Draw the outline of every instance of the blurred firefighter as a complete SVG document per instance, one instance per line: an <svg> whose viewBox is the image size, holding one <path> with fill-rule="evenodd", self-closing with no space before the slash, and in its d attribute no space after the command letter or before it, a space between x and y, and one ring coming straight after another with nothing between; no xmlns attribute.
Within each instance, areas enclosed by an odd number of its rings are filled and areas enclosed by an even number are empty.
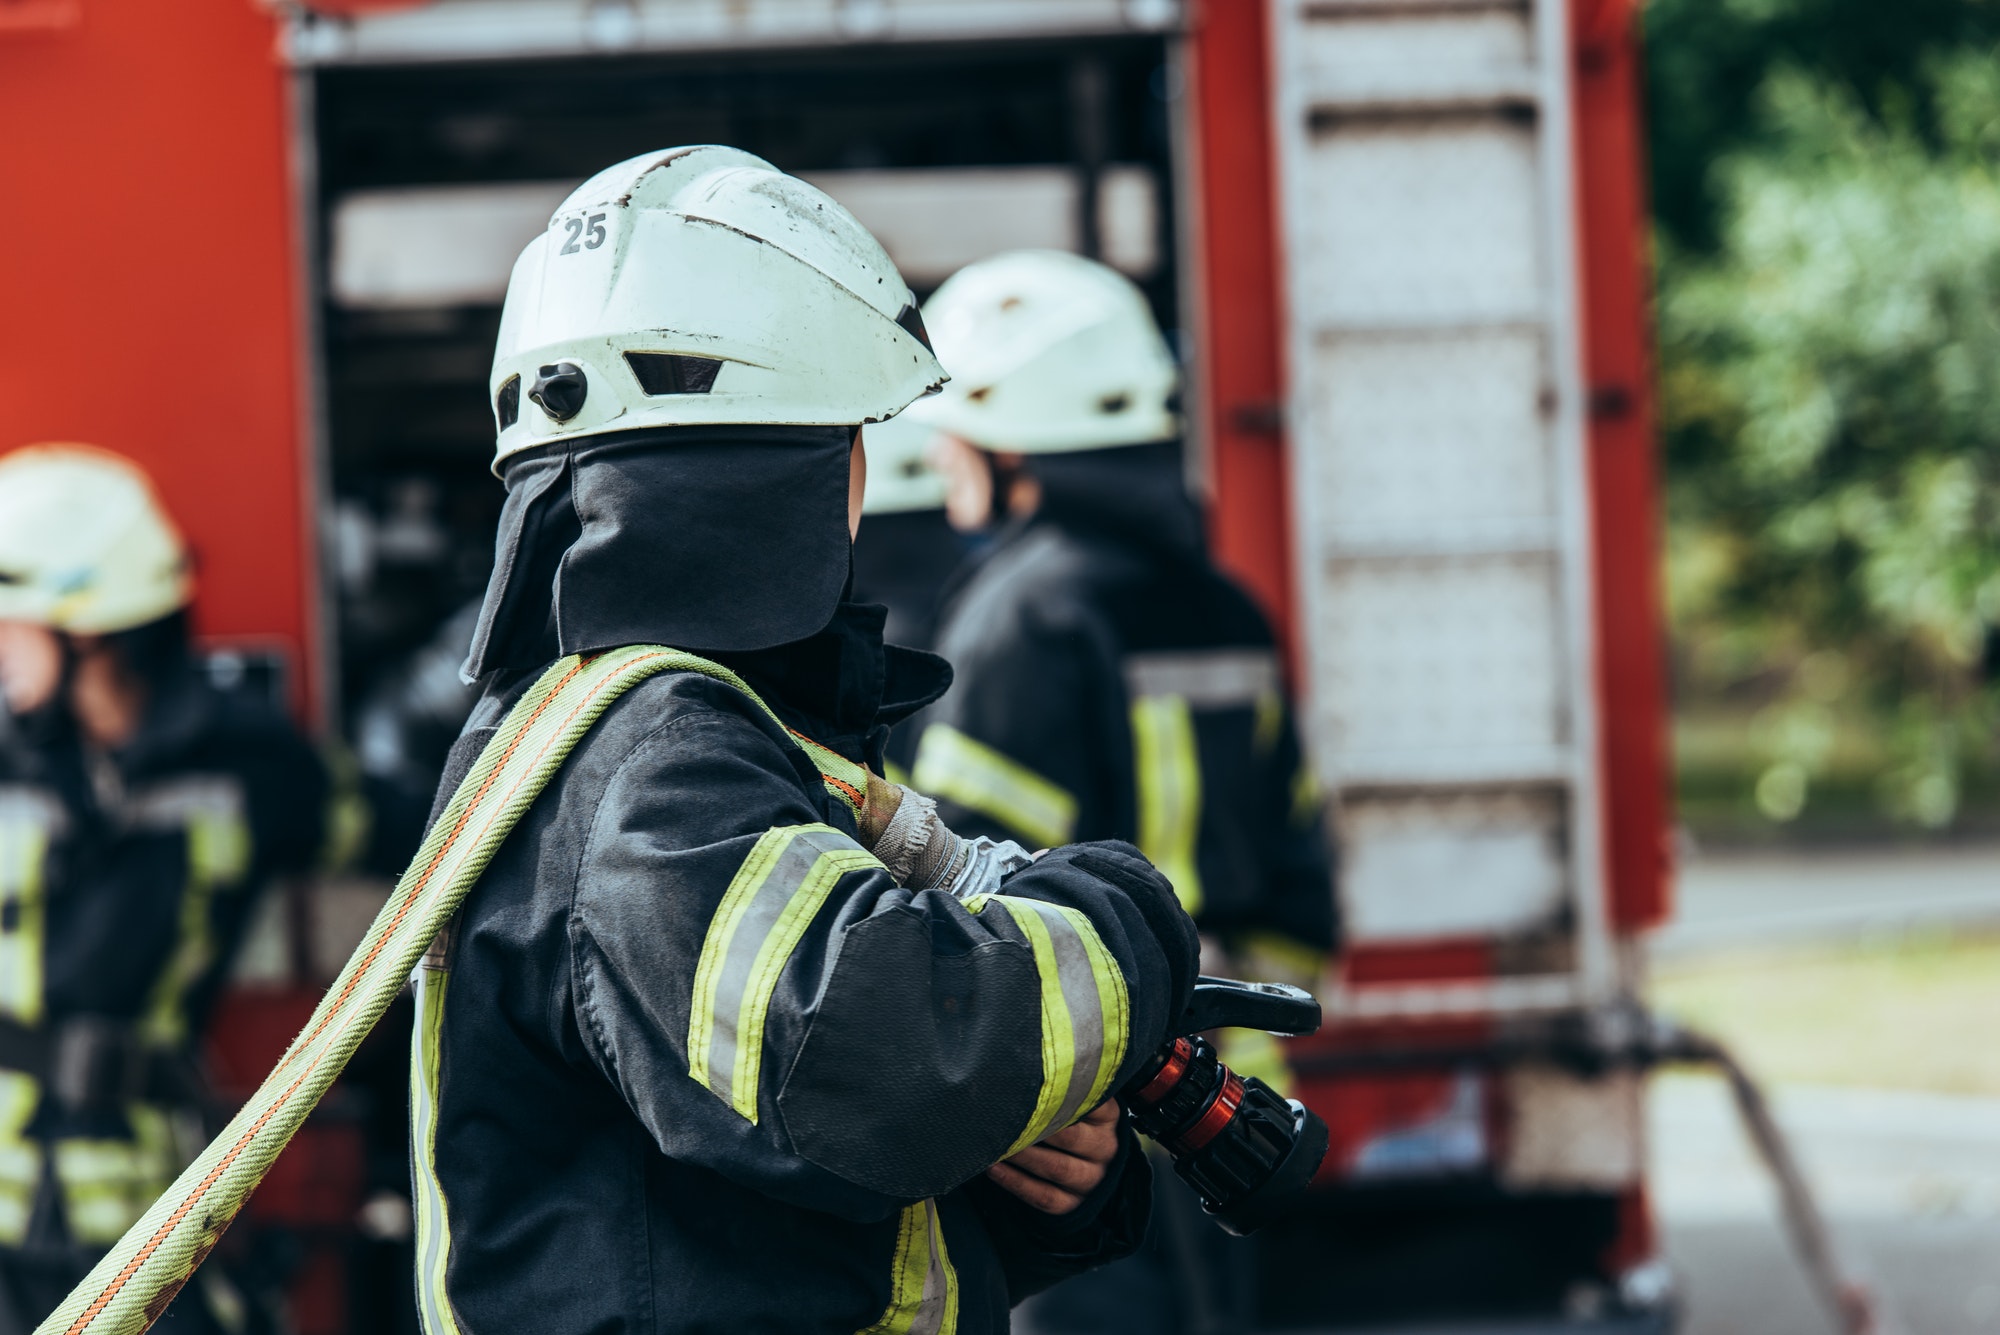
<svg viewBox="0 0 2000 1335"><path fill-rule="evenodd" d="M881 604L888 608L883 637L888 643L926 651L934 648L938 615L944 591L966 554L966 542L945 516L945 481L927 462L926 452L934 433L925 425L899 417L865 427L865 445L869 463L862 522L853 546L853 601ZM894 781L907 782L917 743L916 730L906 721L893 728L885 748L885 776Z"/></svg>
<svg viewBox="0 0 2000 1335"><path fill-rule="evenodd" d="M1098 843L1041 856L943 830L930 803L874 776L887 726L937 697L950 675L940 659L883 644L881 610L847 598L865 471L858 424L892 415L942 380L906 285L876 241L836 202L745 152L695 146L636 157L579 186L514 266L490 385L499 429L495 469L507 486L494 575L466 668L484 687L444 779L453 790L511 707L565 654L583 674L616 646L670 645L659 670L608 705L509 837L419 971L412 1102L421 1315L426 1332L767 1330L985 1335L1006 1330L1009 1301L1136 1247L1148 1204L1148 1173L1107 1094L1142 1063L1191 995L1198 943L1168 884L1128 846Z"/></svg>
<svg viewBox="0 0 2000 1335"><path fill-rule="evenodd" d="M963 528L998 526L998 539L950 594L938 645L957 670L954 690L926 715L913 780L957 829L1049 847L1078 839L1129 839L1164 873L1203 931L1205 970L1314 986L1336 937L1331 867L1317 795L1300 749L1270 625L1248 597L1211 562L1183 478L1175 364L1140 290L1110 268L1067 253L1027 251L996 256L961 269L929 301L924 314L951 382L910 411L940 433L932 455L948 482L950 518ZM1033 1320L1046 1331L1160 1332L1240 1328L1248 1316L1242 1252L1200 1219L1194 1197L1175 1180L1161 1188L1153 1238L1143 1256L1057 1290L1036 1304ZM1232 1029L1220 1038L1225 1061L1283 1091L1291 1084L1280 1049L1270 1036Z"/></svg>
<svg viewBox="0 0 2000 1335"><path fill-rule="evenodd" d="M67 444L27 446L0 457L0 956L0 1333L28 1332L170 1182L205 1137L196 1043L261 887L274 877L308 870L338 841L350 852L367 838L365 810L333 784L314 751L277 709L248 689L219 689L192 652L187 612L195 587L188 550L143 473L126 459L96 448ZM162 1329L240 1328L244 1304L212 1267L167 1314Z"/></svg>

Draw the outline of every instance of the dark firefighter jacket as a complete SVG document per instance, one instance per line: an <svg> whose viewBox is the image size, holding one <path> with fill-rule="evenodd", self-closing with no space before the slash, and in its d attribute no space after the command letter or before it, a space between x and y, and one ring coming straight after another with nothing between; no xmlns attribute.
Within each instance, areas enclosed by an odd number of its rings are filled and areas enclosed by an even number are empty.
<svg viewBox="0 0 2000 1335"><path fill-rule="evenodd" d="M940 630L939 651L955 665L954 690L924 717L914 786L936 798L953 829L1016 838L1032 848L1093 839L1130 840L1170 878L1182 902L1201 925L1249 956L1328 951L1335 937L1331 873L1316 793L1302 759L1269 625L1247 596L1207 559L1196 513L1183 491L1173 446L1148 446L1030 459L1045 497L1035 516L1007 533L953 592Z"/></svg>
<svg viewBox="0 0 2000 1335"><path fill-rule="evenodd" d="M1042 1216L990 1186L981 1171L1101 1099L1160 1041L1193 980L1194 936L1165 883L1126 845L1067 848L1019 872L984 903L899 888L857 841L852 810L832 796L788 728L856 760L877 760L885 725L934 695L944 676L935 660L882 649L880 608L842 607L825 631L777 649L713 655L744 677L785 722L782 728L736 688L696 673L663 673L630 690L594 725L506 843L419 974L413 1089L419 1300L426 1332L919 1332L1004 1332L1011 1300L1133 1249L1148 1207L1144 1161L1128 1147L1105 1187L1072 1216ZM534 672L496 670L446 773L447 793Z"/></svg>
<svg viewBox="0 0 2000 1335"><path fill-rule="evenodd" d="M12 1271L17 1301L37 1306L35 1267L47 1267L53 1302L81 1272L77 1267L116 1239L178 1172L200 1120L183 1129L198 1087L177 1076L246 925L256 890L273 876L307 869L326 844L331 785L319 758L283 716L246 692L218 690L192 666L158 687L135 738L117 753L88 756L61 725L38 727L30 737L9 724L0 743L0 1057L0 1122L0 1267Z"/></svg>
<svg viewBox="0 0 2000 1335"><path fill-rule="evenodd" d="M856 602L883 604L889 610L883 633L890 643L922 650L934 649L940 607L945 589L967 553L965 542L950 526L942 508L870 515L864 518L853 548L853 595ZM918 739L913 720L894 727L885 748L886 777L907 783Z"/></svg>

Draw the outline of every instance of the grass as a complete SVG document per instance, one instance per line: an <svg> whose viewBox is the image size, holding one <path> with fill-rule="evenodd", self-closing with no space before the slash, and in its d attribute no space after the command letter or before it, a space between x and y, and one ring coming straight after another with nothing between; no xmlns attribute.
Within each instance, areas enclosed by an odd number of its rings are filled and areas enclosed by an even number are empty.
<svg viewBox="0 0 2000 1335"><path fill-rule="evenodd" d="M1670 962L1655 969L1652 999L1658 1008L1727 1041L1758 1076L1775 1082L1857 1086L2000 1096L2000 935L1935 934L1864 943L1736 952Z"/></svg>

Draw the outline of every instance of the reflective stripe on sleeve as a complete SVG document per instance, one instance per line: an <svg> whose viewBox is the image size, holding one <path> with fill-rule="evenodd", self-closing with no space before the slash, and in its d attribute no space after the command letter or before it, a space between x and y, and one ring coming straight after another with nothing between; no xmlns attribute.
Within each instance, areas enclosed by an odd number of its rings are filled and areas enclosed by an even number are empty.
<svg viewBox="0 0 2000 1335"><path fill-rule="evenodd" d="M124 1109L132 1134L128 1139L64 1137L53 1142L53 1165L63 1201L64 1215L70 1236L78 1243L101 1247L117 1240L171 1182L179 1166L167 1113L151 1104L131 1104Z"/></svg>
<svg viewBox="0 0 2000 1335"><path fill-rule="evenodd" d="M934 1201L926 1200L904 1209L899 1219L896 1246L892 1257L891 1298L881 1317L858 1335L955 1335L959 1304L958 1279L947 1252L941 1221Z"/></svg>
<svg viewBox="0 0 2000 1335"><path fill-rule="evenodd" d="M182 893L173 951L156 983L140 1022L140 1033L158 1044L184 1043L189 1035L186 997L215 963L218 948L213 929L213 906L217 892L237 886L248 872L250 860L250 832L238 797L235 805L191 810L186 815L185 835L188 855L187 878Z"/></svg>
<svg viewBox="0 0 2000 1335"><path fill-rule="evenodd" d="M738 870L710 924L696 970L690 1011L689 1074L748 1120L756 1122L764 1022L782 970L841 876L881 864L844 834L824 824L773 828L760 837Z"/></svg>
<svg viewBox="0 0 2000 1335"><path fill-rule="evenodd" d="M1255 707L1253 733L1253 746L1256 755L1262 760L1271 756L1281 739L1285 721L1283 696L1274 688L1259 695Z"/></svg>
<svg viewBox="0 0 2000 1335"><path fill-rule="evenodd" d="M20 1246L26 1238L30 1216L42 1174L41 1143L26 1136L25 1131L41 1100L38 1082L24 1073L0 1069L0 1246Z"/></svg>
<svg viewBox="0 0 2000 1335"><path fill-rule="evenodd" d="M1087 918L1075 909L1039 900L992 894L967 905L977 913L997 904L1005 909L1031 946L1040 980L1043 1083L1031 1120L1007 1154L1011 1155L1075 1121L1103 1100L1124 1058L1130 1026L1128 997L1122 972Z"/></svg>
<svg viewBox="0 0 2000 1335"><path fill-rule="evenodd" d="M1187 699L1177 696L1134 696L1130 706L1138 805L1138 847L1171 883L1182 906L1191 916L1199 913L1205 900L1197 860L1202 798L1201 774L1192 715Z"/></svg>
<svg viewBox="0 0 2000 1335"><path fill-rule="evenodd" d="M1306 762L1302 761L1295 773L1291 785L1291 801L1290 822L1294 828L1310 828L1320 817L1321 794L1317 779Z"/></svg>
<svg viewBox="0 0 2000 1335"><path fill-rule="evenodd" d="M434 948L412 976L417 1010L412 1032L410 1096L415 1186L415 1248L416 1286L420 1318L425 1335L458 1335L459 1328L445 1288L450 1248L450 1229L446 1201L436 1167L437 1124L441 1081L441 1035L449 973L443 966L443 952Z"/></svg>
<svg viewBox="0 0 2000 1335"><path fill-rule="evenodd" d="M921 738L914 773L914 787L928 795L950 801L983 814L1020 833L1035 846L1054 847L1070 841L1076 827L1078 805L1075 795L1006 755L945 724L931 724Z"/></svg>

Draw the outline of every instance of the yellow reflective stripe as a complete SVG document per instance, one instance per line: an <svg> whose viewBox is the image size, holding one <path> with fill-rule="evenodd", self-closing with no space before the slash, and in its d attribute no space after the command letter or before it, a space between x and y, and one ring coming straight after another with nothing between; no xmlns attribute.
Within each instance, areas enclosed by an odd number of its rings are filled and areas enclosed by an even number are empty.
<svg viewBox="0 0 2000 1335"><path fill-rule="evenodd" d="M1053 847L1070 841L1076 827L1078 804L1074 795L1034 771L949 725L933 723L922 735L913 775L915 788L929 795L953 802L986 815L1017 832L1039 847Z"/></svg>
<svg viewBox="0 0 2000 1335"><path fill-rule="evenodd" d="M155 1109L133 1107L134 1139L60 1139L52 1146L55 1175L63 1193L65 1220L70 1236L78 1242L95 1245L112 1243L135 1221L170 1182L176 1167L173 1161L171 1139L164 1117Z"/></svg>
<svg viewBox="0 0 2000 1335"><path fill-rule="evenodd" d="M872 855L830 825L815 824L775 828L761 835L738 870L712 918L697 965L691 999L688 1054L689 1076L755 1123L765 1021L782 970L839 880L849 873L882 865Z"/></svg>
<svg viewBox="0 0 2000 1335"><path fill-rule="evenodd" d="M1131 1025L1129 998L1124 977L1116 961L1088 919L1078 910L1065 907L1060 910L1075 929L1090 962L1091 983L1098 996L1100 1025L1103 1041L1097 1071L1078 1115L1093 1108L1107 1096L1125 1056Z"/></svg>
<svg viewBox="0 0 2000 1335"><path fill-rule="evenodd" d="M1305 828L1314 823L1320 816L1320 791L1316 778L1306 762L1302 761L1294 775L1291 787L1291 802L1290 821L1295 828Z"/></svg>
<svg viewBox="0 0 2000 1335"><path fill-rule="evenodd" d="M959 1304L958 1280L947 1251L941 1221L934 1201L927 1200L905 1208L900 1215L892 1263L890 1300L881 1318L857 1335L955 1335Z"/></svg>
<svg viewBox="0 0 2000 1335"><path fill-rule="evenodd" d="M413 975L417 1012L412 1032L411 1119L416 1181L416 1285L420 1317L425 1335L457 1335L459 1327L446 1290L446 1270L450 1252L450 1229L446 1201L436 1167L436 1146L441 1070L441 1037L448 977L439 953L436 968L429 956Z"/></svg>
<svg viewBox="0 0 2000 1335"><path fill-rule="evenodd" d="M41 1099L37 1081L23 1073L0 1069L0 1245L18 1245L25 1241L29 1218L41 1177L42 1155L40 1146L23 1134Z"/></svg>
<svg viewBox="0 0 2000 1335"><path fill-rule="evenodd" d="M1231 1028L1223 1030L1217 1035L1218 1057L1239 1076L1258 1078L1280 1096L1290 1097L1293 1091L1293 1078L1282 1046L1276 1037L1266 1032Z"/></svg>
<svg viewBox="0 0 2000 1335"><path fill-rule="evenodd" d="M1129 1002L1124 977L1088 919L1077 910L1041 901L1004 895L988 895L978 902L978 910L997 903L1007 911L1031 946L1039 976L1043 1082L1032 1117L1007 1153L1011 1155L1077 1120L1104 1098L1124 1058L1130 1029Z"/></svg>
<svg viewBox="0 0 2000 1335"><path fill-rule="evenodd" d="M1326 964L1326 953L1282 934L1268 931L1246 931L1232 936L1229 943L1230 953L1240 976L1265 981L1284 983L1310 990L1316 988Z"/></svg>
<svg viewBox="0 0 2000 1335"><path fill-rule="evenodd" d="M895 761L885 757L883 764L883 778L891 783L906 786L912 786L913 782L911 774Z"/></svg>
<svg viewBox="0 0 2000 1335"><path fill-rule="evenodd" d="M1260 692L1254 707L1253 746L1258 758L1268 757L1275 749L1281 737L1284 720L1283 697L1277 689Z"/></svg>
<svg viewBox="0 0 2000 1335"><path fill-rule="evenodd" d="M186 997L216 960L218 946L213 934L212 911L216 891L242 880L249 868L250 843L247 825L238 813L194 812L185 827L188 857L188 877L183 889L174 949L154 986L139 1025L141 1035L160 1044L184 1043L189 1035Z"/></svg>
<svg viewBox="0 0 2000 1335"><path fill-rule="evenodd" d="M1139 848L1172 884L1179 900L1189 915L1199 914L1205 900L1196 858L1202 801L1201 775L1191 710L1184 696L1135 696L1130 705L1137 791Z"/></svg>
<svg viewBox="0 0 2000 1335"><path fill-rule="evenodd" d="M375 825L373 808L364 792L358 763L346 746L337 744L322 747L322 757L331 784L324 808L324 832L319 853L320 870L338 874L356 867L366 853Z"/></svg>
<svg viewBox="0 0 2000 1335"><path fill-rule="evenodd" d="M0 1014L32 1026L42 1018L44 1007L44 964L46 831L38 824L27 820L0 821Z"/></svg>

